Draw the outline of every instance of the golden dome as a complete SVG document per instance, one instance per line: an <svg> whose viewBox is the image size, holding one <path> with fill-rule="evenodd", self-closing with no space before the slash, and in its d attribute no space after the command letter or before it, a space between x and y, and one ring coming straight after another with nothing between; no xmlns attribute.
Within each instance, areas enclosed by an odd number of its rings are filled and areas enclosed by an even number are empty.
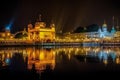
<svg viewBox="0 0 120 80"><path fill-rule="evenodd" d="M107 27L106 21L104 19L104 25L103 23L102 27Z"/></svg>
<svg viewBox="0 0 120 80"><path fill-rule="evenodd" d="M102 27L107 27L107 24L104 23Z"/></svg>

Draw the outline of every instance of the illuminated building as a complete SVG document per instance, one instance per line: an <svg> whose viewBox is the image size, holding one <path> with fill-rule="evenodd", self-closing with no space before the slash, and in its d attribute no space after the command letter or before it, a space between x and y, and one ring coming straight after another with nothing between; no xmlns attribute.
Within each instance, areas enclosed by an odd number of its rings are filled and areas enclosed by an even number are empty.
<svg viewBox="0 0 120 80"><path fill-rule="evenodd" d="M110 32L107 30L107 25L104 20L104 25L103 23L102 28L99 28L98 32L99 38L104 38L108 37L109 38L113 38L115 33L116 33L116 31L114 27L114 24Z"/></svg>
<svg viewBox="0 0 120 80"><path fill-rule="evenodd" d="M6 27L5 31L4 32L0 32L0 37L1 41L3 39L12 39L13 38L13 34L11 34L10 29L11 28Z"/></svg>
<svg viewBox="0 0 120 80"><path fill-rule="evenodd" d="M5 32L1 32L0 35L0 40L3 45L7 43L6 42L11 44L12 41L13 45L15 41L15 44L19 42L23 42L23 44L25 43L29 44L33 43L34 45L34 41L37 45L38 42L44 43L45 42L55 42L53 41L60 42L85 42L89 41L96 42L101 42L101 38L103 40L109 40L110 42L110 39L117 39L118 43L120 40L120 31L118 31L119 29L118 22L117 25L117 30L115 30L114 25L114 17L113 20L113 25L111 31L108 31L107 22L106 24L105 20L103 25L99 27L98 31L94 32L90 32L76 33L70 33L70 32L63 34L62 33L56 34L55 29L55 24L51 23L49 27L46 26L46 23L41 21L41 16L39 16L39 21L36 22L35 25L31 24L30 22L27 27L27 31L25 28L23 31L19 31L14 34L11 34L10 29L10 27L12 23L6 27Z"/></svg>
<svg viewBox="0 0 120 80"><path fill-rule="evenodd" d="M34 28L32 24L28 24L28 40L38 41L43 42L53 42L55 39L55 25L53 24L50 25L50 27L46 27L46 23L41 21L41 18L37 23L36 21Z"/></svg>
<svg viewBox="0 0 120 80"><path fill-rule="evenodd" d="M0 33L0 39L3 43L5 39L8 40L12 39L12 41L17 40L25 40L33 42L35 41L44 42L51 42L55 41L55 24L51 23L49 27L46 27L46 23L41 21L41 16L38 18L40 18L39 21L36 22L34 28L32 24L28 24L27 32L25 28L23 31L19 31L14 34L11 34L10 30L11 24L10 24L6 27L5 31Z"/></svg>
<svg viewBox="0 0 120 80"><path fill-rule="evenodd" d="M113 20L113 25L110 31L108 31L108 28L106 23L105 20L103 25L99 27L98 31L94 32L90 32L76 33L66 33L62 36L64 36L63 40L59 40L59 41L63 41L64 43L64 41L69 42L80 42L95 41L96 42L102 40L100 39L104 40L108 40L113 39L120 40L118 38L120 37L120 33L119 29L116 30L114 26L114 17ZM118 24L117 27L118 28L119 28Z"/></svg>

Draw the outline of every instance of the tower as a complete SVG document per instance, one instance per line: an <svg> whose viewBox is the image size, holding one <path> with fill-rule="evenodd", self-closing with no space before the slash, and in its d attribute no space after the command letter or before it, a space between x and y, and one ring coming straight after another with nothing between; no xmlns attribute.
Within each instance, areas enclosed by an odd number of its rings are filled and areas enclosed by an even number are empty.
<svg viewBox="0 0 120 80"><path fill-rule="evenodd" d="M31 37L31 30L33 27L33 26L30 22L28 25L28 38L30 41Z"/></svg>
<svg viewBox="0 0 120 80"><path fill-rule="evenodd" d="M107 25L105 19L104 21L104 25L103 23L102 28L103 32L107 32Z"/></svg>
<svg viewBox="0 0 120 80"><path fill-rule="evenodd" d="M50 27L52 31L52 40L55 40L55 24L53 22L50 26Z"/></svg>
<svg viewBox="0 0 120 80"><path fill-rule="evenodd" d="M113 17L113 25L111 30L111 34L114 34L116 31L114 27L114 15Z"/></svg>
<svg viewBox="0 0 120 80"><path fill-rule="evenodd" d="M101 27L99 26L98 32L101 33L102 31L101 32Z"/></svg>
<svg viewBox="0 0 120 80"><path fill-rule="evenodd" d="M114 15L113 17L113 24L112 29L116 29L114 27Z"/></svg>
<svg viewBox="0 0 120 80"><path fill-rule="evenodd" d="M40 23L42 19L40 18L42 17L40 13L39 18Z"/></svg>
<svg viewBox="0 0 120 80"><path fill-rule="evenodd" d="M35 24L35 29L37 29L37 30L41 28L45 28L46 27L46 23L42 21L41 16L41 15L40 13L38 20Z"/></svg>
<svg viewBox="0 0 120 80"><path fill-rule="evenodd" d="M99 27L98 31L99 35L99 38L103 38L104 36L100 26Z"/></svg>
<svg viewBox="0 0 120 80"><path fill-rule="evenodd" d="M117 24L116 28L118 32L119 31L119 27L118 24L119 26L118 22L119 22L117 18Z"/></svg>

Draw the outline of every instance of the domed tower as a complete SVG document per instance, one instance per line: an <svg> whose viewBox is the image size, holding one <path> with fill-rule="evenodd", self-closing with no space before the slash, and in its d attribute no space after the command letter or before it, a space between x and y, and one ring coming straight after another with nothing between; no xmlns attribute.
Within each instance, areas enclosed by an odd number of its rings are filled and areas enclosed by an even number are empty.
<svg viewBox="0 0 120 80"><path fill-rule="evenodd" d="M5 30L5 32L10 32L10 27L6 27Z"/></svg>
<svg viewBox="0 0 120 80"><path fill-rule="evenodd" d="M55 24L53 22L50 26L50 28L55 29Z"/></svg>
<svg viewBox="0 0 120 80"><path fill-rule="evenodd" d="M52 31L52 39L55 40L55 24L53 22L50 26L50 27Z"/></svg>
<svg viewBox="0 0 120 80"><path fill-rule="evenodd" d="M30 23L29 25L28 23L28 38L30 41L31 37L31 30L33 27L34 26Z"/></svg>
<svg viewBox="0 0 120 80"><path fill-rule="evenodd" d="M46 26L45 22L42 22L41 17L41 15L39 15L39 19L38 20L35 24L35 29L45 28Z"/></svg>
<svg viewBox="0 0 120 80"><path fill-rule="evenodd" d="M10 26L8 26L10 25L6 26L5 31L5 38L9 39L11 35Z"/></svg>
<svg viewBox="0 0 120 80"><path fill-rule="evenodd" d="M99 38L104 38L104 33L102 31L100 25L98 30L99 36L98 34Z"/></svg>
<svg viewBox="0 0 120 80"><path fill-rule="evenodd" d="M117 26L116 27L117 31L119 31L119 23L118 22L119 22L117 18Z"/></svg>
<svg viewBox="0 0 120 80"><path fill-rule="evenodd" d="M111 32L113 35L116 31L114 27L113 28L112 26Z"/></svg>
<svg viewBox="0 0 120 80"><path fill-rule="evenodd" d="M114 27L114 15L113 17L113 25L111 30L111 34L113 34L113 36L116 31Z"/></svg>
<svg viewBox="0 0 120 80"><path fill-rule="evenodd" d="M107 32L107 25L104 19L104 25L103 23L102 28L103 32Z"/></svg>
<svg viewBox="0 0 120 80"><path fill-rule="evenodd" d="M33 26L30 22L30 24L28 24L28 33L33 27Z"/></svg>
<svg viewBox="0 0 120 80"><path fill-rule="evenodd" d="M100 26L99 25L98 33L101 33L102 31Z"/></svg>

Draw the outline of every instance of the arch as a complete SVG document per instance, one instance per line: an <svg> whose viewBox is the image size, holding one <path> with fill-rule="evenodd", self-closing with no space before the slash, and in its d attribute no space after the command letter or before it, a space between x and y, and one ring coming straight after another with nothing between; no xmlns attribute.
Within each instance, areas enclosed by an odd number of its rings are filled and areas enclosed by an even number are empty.
<svg viewBox="0 0 120 80"><path fill-rule="evenodd" d="M16 35L22 33L23 35L23 33L28 35L28 32L22 31L18 31L20 32L17 32L13 35L14 39Z"/></svg>

